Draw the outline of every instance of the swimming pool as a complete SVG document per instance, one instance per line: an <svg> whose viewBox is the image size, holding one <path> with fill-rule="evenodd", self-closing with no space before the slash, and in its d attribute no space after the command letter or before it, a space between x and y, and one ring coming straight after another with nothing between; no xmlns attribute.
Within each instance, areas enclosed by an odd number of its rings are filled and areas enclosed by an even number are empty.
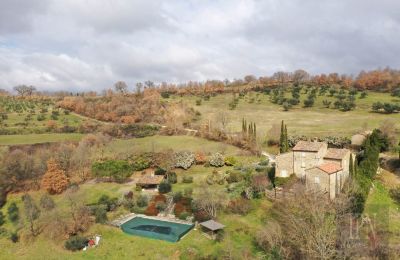
<svg viewBox="0 0 400 260"><path fill-rule="evenodd" d="M164 240L172 242L176 242L193 228L194 224L184 224L153 219L140 217L135 217L121 225L121 229L126 233L133 235L141 236L156 239Z"/></svg>

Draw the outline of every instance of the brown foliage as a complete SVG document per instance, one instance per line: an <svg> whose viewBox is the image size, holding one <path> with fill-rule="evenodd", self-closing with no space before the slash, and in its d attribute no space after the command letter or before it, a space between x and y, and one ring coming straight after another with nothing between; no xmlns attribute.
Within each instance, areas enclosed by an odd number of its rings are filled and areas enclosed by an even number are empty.
<svg viewBox="0 0 400 260"><path fill-rule="evenodd" d="M229 211L236 214L245 215L251 210L251 203L250 201L243 198L236 198L238 199L234 199L229 202L228 207Z"/></svg>
<svg viewBox="0 0 400 260"><path fill-rule="evenodd" d="M56 162L54 159L50 159L47 163L47 171L44 175L42 179L41 187L49 193L52 194L58 194L63 192L67 187L69 182L68 178L65 174L65 173Z"/></svg>
<svg viewBox="0 0 400 260"><path fill-rule="evenodd" d="M205 154L204 153L204 152L199 151L195 153L195 160L196 164L202 164L206 163L207 159Z"/></svg>
<svg viewBox="0 0 400 260"><path fill-rule="evenodd" d="M152 216L157 216L159 212L157 208L156 207L156 202L153 202L149 204L144 213L145 215Z"/></svg>

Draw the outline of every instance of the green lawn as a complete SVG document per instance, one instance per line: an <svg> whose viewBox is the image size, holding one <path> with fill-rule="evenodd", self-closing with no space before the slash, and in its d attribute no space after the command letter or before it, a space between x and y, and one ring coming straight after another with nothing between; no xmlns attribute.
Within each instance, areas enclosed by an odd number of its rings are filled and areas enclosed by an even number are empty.
<svg viewBox="0 0 400 260"><path fill-rule="evenodd" d="M206 122L210 120L214 121L214 125L218 125L217 114L224 111L228 116L229 122L227 128L231 131L240 131L242 124L242 118L257 123L257 131L259 139L263 140L267 131L270 129L273 124L280 124L281 120L285 120L290 135L324 136L331 135L349 136L360 130L365 125L370 129L377 127L386 119L391 119L395 121L397 126L400 127L400 113L387 115L374 113L370 112L372 103L379 101L384 102L400 102L400 98L395 98L386 93L371 93L364 99L357 98L356 103L357 107L354 111L344 112L330 108L325 108L321 102L325 99L334 101L334 98L326 96L317 96L314 107L308 108L303 108L303 100L307 97L303 93L301 96L301 103L288 111L284 111L282 106L271 103L268 95L253 92L240 100L238 105L235 110L230 110L228 105L232 100L232 94L224 94L211 97L209 101L203 100L201 106L196 106L196 101L199 97L189 96L180 97L176 96L171 97L172 100L182 100L192 106L202 114L202 122ZM255 103L249 103L250 99L255 98ZM289 92L285 95L289 96Z"/></svg>
<svg viewBox="0 0 400 260"><path fill-rule="evenodd" d="M400 243L400 206L393 201L389 195L388 189L383 185L381 181L375 180L373 183L373 187L371 190L366 202L364 214L368 215L369 217L375 221L376 225L375 227L377 231L384 231L388 235L390 244L394 245Z"/></svg>
<svg viewBox="0 0 400 260"><path fill-rule="evenodd" d="M74 141L78 141L85 135L75 133L71 134L59 133L52 133L50 134L37 134L15 135L0 135L0 146L3 145L14 145L31 144L51 142Z"/></svg>

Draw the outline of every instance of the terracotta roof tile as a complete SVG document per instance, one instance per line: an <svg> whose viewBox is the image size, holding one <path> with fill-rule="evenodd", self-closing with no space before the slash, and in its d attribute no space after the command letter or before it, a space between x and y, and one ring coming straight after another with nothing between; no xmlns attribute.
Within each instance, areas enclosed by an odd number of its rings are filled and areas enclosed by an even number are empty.
<svg viewBox="0 0 400 260"><path fill-rule="evenodd" d="M348 149L340 149L334 148L330 148L326 151L328 152L325 154L324 158L333 159L342 159L346 156L349 151Z"/></svg>
<svg viewBox="0 0 400 260"><path fill-rule="evenodd" d="M316 152L324 146L324 143L322 142L317 142L303 141L299 141L292 150L295 151L305 151Z"/></svg>
<svg viewBox="0 0 400 260"><path fill-rule="evenodd" d="M318 166L317 167L317 168L329 174L332 174L337 172L341 170L342 170L341 166L336 163L330 162L322 164Z"/></svg>

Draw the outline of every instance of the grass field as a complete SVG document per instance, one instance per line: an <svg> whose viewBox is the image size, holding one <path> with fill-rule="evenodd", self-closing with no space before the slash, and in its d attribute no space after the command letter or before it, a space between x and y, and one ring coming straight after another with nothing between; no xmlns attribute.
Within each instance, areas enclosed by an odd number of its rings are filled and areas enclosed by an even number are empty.
<svg viewBox="0 0 400 260"><path fill-rule="evenodd" d="M314 107L308 108L303 108L303 101L307 95L301 94L301 103L288 111L284 111L281 105L271 103L268 95L253 92L240 100L238 105L235 110L230 110L228 105L232 100L232 94L224 94L211 97L209 101L203 100L201 106L196 106L196 101L199 97L189 96L180 97L176 96L170 98L175 99L181 99L188 104L192 106L201 113L203 122L211 120L217 124L217 115L221 112L225 112L228 116L229 122L227 128L231 131L241 131L242 118L257 123L258 138L263 139L273 124L280 124L281 120L285 120L290 135L325 136L331 135L342 136L349 136L360 130L365 126L370 129L377 127L386 119L392 119L400 128L400 113L387 115L383 114L372 113L371 110L372 103L379 101L384 102L396 103L400 102L400 98L395 98L386 93L369 93L365 99L361 99L357 98L356 103L357 107L354 111L343 112L330 108L325 108L322 103L323 99L334 101L334 98L326 96L317 96ZM256 100L254 103L249 103L252 97ZM286 93L288 97L290 93Z"/></svg>
<svg viewBox="0 0 400 260"><path fill-rule="evenodd" d="M52 133L48 134L37 134L15 135L0 135L0 146L3 145L14 145L31 144L42 143L53 142L74 141L78 141L85 135L81 134L77 134L75 133L71 134L59 133Z"/></svg>
<svg viewBox="0 0 400 260"><path fill-rule="evenodd" d="M372 219L374 220L376 230L385 232L388 238L388 242L392 245L398 245L400 242L400 205L396 204L393 200L389 195L389 189L384 183L388 180L398 179L399 178L392 173L386 172L384 174L378 177L378 179L373 182L373 187L371 190L366 202L364 214L368 215Z"/></svg>
<svg viewBox="0 0 400 260"><path fill-rule="evenodd" d="M104 155L127 154L132 154L137 152L164 151L162 150L172 149L175 151L187 150L195 152L198 151L202 151L206 153L221 152L229 154L236 154L240 152L240 149L230 145L191 136L157 136L145 137L146 138L121 139L113 141L107 145L104 151Z"/></svg>

